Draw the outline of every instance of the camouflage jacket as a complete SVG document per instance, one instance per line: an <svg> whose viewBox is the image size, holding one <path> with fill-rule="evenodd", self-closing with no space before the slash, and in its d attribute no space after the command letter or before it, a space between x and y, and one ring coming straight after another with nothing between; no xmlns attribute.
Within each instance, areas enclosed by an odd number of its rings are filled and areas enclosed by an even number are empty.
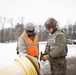
<svg viewBox="0 0 76 75"><path fill-rule="evenodd" d="M54 33L52 34L51 34L49 39L48 39L45 51L45 53L49 53L51 57L57 57L66 56L67 54L67 48L66 39L66 35L62 32L58 30Z"/></svg>

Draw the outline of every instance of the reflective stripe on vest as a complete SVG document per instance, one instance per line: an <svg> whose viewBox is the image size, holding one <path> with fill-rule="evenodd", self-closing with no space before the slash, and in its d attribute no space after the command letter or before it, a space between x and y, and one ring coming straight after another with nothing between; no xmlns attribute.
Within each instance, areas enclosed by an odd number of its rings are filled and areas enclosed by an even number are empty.
<svg viewBox="0 0 76 75"><path fill-rule="evenodd" d="M29 55L34 56L38 56L38 37L37 39L36 35L33 41L25 34L23 34L20 36L24 39L26 48Z"/></svg>

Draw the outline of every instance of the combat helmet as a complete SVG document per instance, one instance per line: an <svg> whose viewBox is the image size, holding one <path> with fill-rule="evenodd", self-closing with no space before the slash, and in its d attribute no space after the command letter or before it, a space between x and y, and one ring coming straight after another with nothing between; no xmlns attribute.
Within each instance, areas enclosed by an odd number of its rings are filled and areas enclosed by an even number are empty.
<svg viewBox="0 0 76 75"><path fill-rule="evenodd" d="M26 24L24 28L25 28L25 31L33 31L35 28L34 24L30 22Z"/></svg>
<svg viewBox="0 0 76 75"><path fill-rule="evenodd" d="M53 18L48 18L45 23L45 26L47 29L55 25L56 23L57 25L57 21Z"/></svg>

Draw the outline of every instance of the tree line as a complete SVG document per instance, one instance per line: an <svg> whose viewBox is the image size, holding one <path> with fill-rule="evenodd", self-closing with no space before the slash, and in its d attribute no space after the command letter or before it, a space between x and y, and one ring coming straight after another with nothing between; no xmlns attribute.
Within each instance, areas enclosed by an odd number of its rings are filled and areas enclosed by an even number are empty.
<svg viewBox="0 0 76 75"><path fill-rule="evenodd" d="M23 33L24 29L24 25L26 25L24 23L25 21L23 17L19 18L19 22L15 24L14 23L14 19L12 18L7 19L6 17L1 17L0 15L0 29L1 27L0 32L0 43L12 42L17 41L19 36ZM68 23L68 25L67 25L63 28L59 29L66 34L68 40L69 39L76 39L76 23L72 24L74 25ZM49 35L49 34L44 25L38 24L34 25L36 26L35 29L37 36L38 34L39 41L46 41L48 39ZM10 27L6 28L5 29L5 25L6 25L9 24ZM7 23L7 22L8 22L9 23Z"/></svg>

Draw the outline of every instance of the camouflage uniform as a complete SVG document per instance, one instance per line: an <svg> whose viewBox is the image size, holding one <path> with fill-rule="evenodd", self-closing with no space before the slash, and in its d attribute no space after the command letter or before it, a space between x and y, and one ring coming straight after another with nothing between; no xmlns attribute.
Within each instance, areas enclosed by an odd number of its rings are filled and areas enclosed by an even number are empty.
<svg viewBox="0 0 76 75"><path fill-rule="evenodd" d="M49 60L51 68L51 75L66 75L66 60L67 50L66 37L64 33L59 31L58 29L52 34L51 34L49 39L48 39L45 51L45 53L48 53L49 55Z"/></svg>

